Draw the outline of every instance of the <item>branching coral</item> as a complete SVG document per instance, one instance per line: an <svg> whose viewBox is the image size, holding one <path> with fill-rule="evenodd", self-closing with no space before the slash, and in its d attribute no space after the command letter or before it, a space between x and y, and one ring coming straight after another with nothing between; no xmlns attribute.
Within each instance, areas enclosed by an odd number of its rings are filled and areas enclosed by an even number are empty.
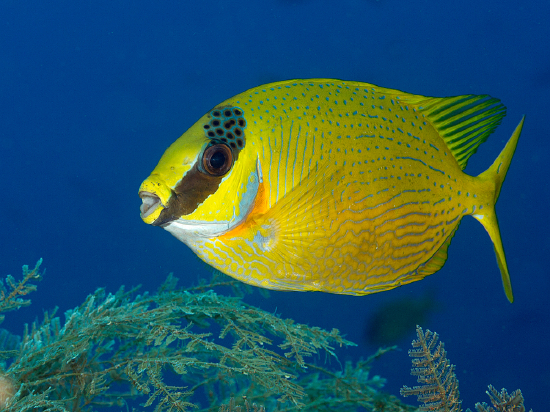
<svg viewBox="0 0 550 412"><path fill-rule="evenodd" d="M212 290L219 284L238 287L226 278L192 288L176 289L177 278L170 276L157 292L138 294L137 288L127 291L122 287L113 295L101 289L90 295L82 305L65 313L64 322L53 313L46 313L42 322L32 324L26 331L17 350L5 353L7 367L2 373L11 378L19 390L7 400L6 411L47 410L80 411L141 401L143 407L152 406L158 411L214 411L234 398L244 397L252 404L263 405L267 411L313 410L318 411L352 410L361 407L371 410L382 404L387 411L407 410L399 401L380 392L385 380L377 376L368 376L372 359L353 364L348 362L342 370L334 371L308 361L314 355L322 353L335 358L335 347L352 345L335 329L329 331L297 323L243 303L240 298L223 296Z"/></svg>
<svg viewBox="0 0 550 412"><path fill-rule="evenodd" d="M454 372L454 367L447 358L443 342L438 342L439 338L438 334L429 330L424 331L418 325L416 330L418 339L412 341L413 349L409 350L409 356L413 357L411 375L416 376L418 381L421 385L411 388L404 386L401 390L401 395L405 396L416 395L418 400L424 404L418 408L422 411L447 412L462 412L458 388L458 380ZM490 384L488 394L495 409L488 407L486 403L476 403L475 407L478 412L524 412L525 408L523 404L524 399L520 390L516 390L509 396L505 388L499 393Z"/></svg>

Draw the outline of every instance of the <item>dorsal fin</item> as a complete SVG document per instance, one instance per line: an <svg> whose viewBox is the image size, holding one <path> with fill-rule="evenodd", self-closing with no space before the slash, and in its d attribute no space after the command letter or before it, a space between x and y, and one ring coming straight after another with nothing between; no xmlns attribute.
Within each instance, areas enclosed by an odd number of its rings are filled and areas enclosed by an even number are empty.
<svg viewBox="0 0 550 412"><path fill-rule="evenodd" d="M498 99L485 95L463 95L454 97L438 98L427 98L418 102L419 109L428 119L440 134L456 159L461 169L465 168L469 157L475 153L480 144L484 142L499 124L506 113L506 109Z"/></svg>

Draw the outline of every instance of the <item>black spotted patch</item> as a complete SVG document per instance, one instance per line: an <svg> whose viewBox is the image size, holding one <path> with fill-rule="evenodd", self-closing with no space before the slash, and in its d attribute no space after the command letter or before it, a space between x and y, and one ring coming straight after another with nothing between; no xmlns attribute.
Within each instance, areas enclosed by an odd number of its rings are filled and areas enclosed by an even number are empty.
<svg viewBox="0 0 550 412"><path fill-rule="evenodd" d="M208 115L209 121L203 126L207 137L212 141L208 146L223 143L231 148L235 161L238 157L238 154L244 147L246 143L245 136L246 121L243 110L238 107L228 106L220 106L213 109Z"/></svg>
<svg viewBox="0 0 550 412"><path fill-rule="evenodd" d="M200 160L193 166L172 191L168 204L152 224L156 226L162 226L183 216L193 213L206 198L217 191L224 176L212 176L199 169ZM243 110L237 107L229 106L222 106L212 109L208 115L208 122L203 126L205 134L210 140L208 147L219 144L226 144L231 150L234 163L238 159L239 152L244 148L246 142L245 137L246 122Z"/></svg>

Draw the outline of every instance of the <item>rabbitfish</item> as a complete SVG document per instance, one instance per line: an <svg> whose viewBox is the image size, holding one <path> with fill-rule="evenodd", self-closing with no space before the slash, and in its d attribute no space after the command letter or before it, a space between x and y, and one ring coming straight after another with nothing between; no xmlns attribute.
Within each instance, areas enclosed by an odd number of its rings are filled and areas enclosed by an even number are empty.
<svg viewBox="0 0 550 412"><path fill-rule="evenodd" d="M513 155L523 124L523 118L503 150L486 172L474 177L463 172L469 158L499 124L506 109L495 97L473 95L439 98L414 95L365 83L326 79L309 79L279 82L256 87L223 102L204 115L168 148L151 174L140 186L141 216L146 223L162 227L186 244L204 261L223 272L248 284L276 290L315 291L359 295L383 291L419 280L437 271L444 265L451 240L463 216L472 215L485 227L493 243L506 295L512 301L512 289L494 207Z"/></svg>

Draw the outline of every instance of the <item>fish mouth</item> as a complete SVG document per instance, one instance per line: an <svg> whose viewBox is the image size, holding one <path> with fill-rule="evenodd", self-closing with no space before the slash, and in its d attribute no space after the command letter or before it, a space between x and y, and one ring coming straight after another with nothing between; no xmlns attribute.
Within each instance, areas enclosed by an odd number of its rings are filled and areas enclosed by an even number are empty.
<svg viewBox="0 0 550 412"><path fill-rule="evenodd" d="M142 200L142 205L141 203L140 210L142 219L146 218L154 212L158 207L162 206L161 200L158 196L153 193L145 191L141 191L143 192L139 192L139 195Z"/></svg>

